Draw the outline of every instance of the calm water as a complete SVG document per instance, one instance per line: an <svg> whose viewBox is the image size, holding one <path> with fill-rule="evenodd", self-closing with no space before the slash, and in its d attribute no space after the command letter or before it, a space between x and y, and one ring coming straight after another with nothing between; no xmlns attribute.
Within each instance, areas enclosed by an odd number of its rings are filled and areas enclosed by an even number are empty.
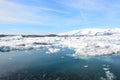
<svg viewBox="0 0 120 80"><path fill-rule="evenodd" d="M103 78L105 78L105 80L108 80L106 76L105 70L102 69L108 67L109 69L109 71L114 75L115 79L110 79L113 80L120 80L120 55L116 55L100 57L79 58L75 58L67 55L73 53L73 51L69 50L64 50L61 52L54 54L45 54L45 53L44 49L43 51L31 51L23 52L25 51L14 52L0 53L0 80L101 80L101 76Z"/></svg>

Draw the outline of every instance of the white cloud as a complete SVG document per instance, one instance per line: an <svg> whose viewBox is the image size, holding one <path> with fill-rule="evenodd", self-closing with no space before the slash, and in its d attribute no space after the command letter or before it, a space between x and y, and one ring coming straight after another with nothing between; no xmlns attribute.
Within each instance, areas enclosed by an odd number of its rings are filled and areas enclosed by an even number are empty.
<svg viewBox="0 0 120 80"><path fill-rule="evenodd" d="M69 14L69 12L55 9L51 8L39 7L24 5L12 2L10 2L6 0L1 0L0 3L0 23L26 23L37 24L41 24L45 22L45 21L49 19L48 17L50 16L44 14L44 12L49 12L47 13L52 12L64 14Z"/></svg>
<svg viewBox="0 0 120 80"><path fill-rule="evenodd" d="M119 2L115 1L114 2L114 3L109 2L109 0L63 0L57 1L59 0L54 0L55 2L62 5L62 6L70 8L75 9L78 11L79 11L79 16L80 14L83 18L84 19L88 20L87 19L87 15L92 15L91 13L89 14L89 12L92 12L94 14L100 14L101 12L101 15L104 15L103 19L110 20L114 20L118 17L116 16L119 16L120 11L118 10L120 9ZM84 13L85 10L86 13Z"/></svg>
<svg viewBox="0 0 120 80"><path fill-rule="evenodd" d="M100 0L58 0L52 0L56 2L57 7L61 7L65 9L59 9L47 7L39 6L40 7L35 6L25 5L13 2L11 2L8 0L0 0L0 23L14 23L31 24L40 24L48 26L48 25L51 26L71 26L89 23L93 22L95 21L92 21L91 17L89 19L89 16L92 16L98 14L99 12L102 13L103 17L97 16L97 20L103 20L101 19L107 20L111 20L116 19L116 14L118 11L119 6L116 7L118 7L117 10L113 7L113 5L111 6L103 3L104 4L100 3L105 0L103 0L100 2L99 2ZM58 14L56 15L53 13L58 13L61 15L59 16ZM115 7L116 2L114 5ZM62 15L63 13L63 17Z"/></svg>
<svg viewBox="0 0 120 80"><path fill-rule="evenodd" d="M25 23L33 23L37 21L32 21L32 19L30 18L36 17L37 17L37 16L28 10L27 11L27 7L23 5L18 4L10 2L3 0L5 1L1 0L3 1L0 1L0 22L2 23L6 23L10 22L11 24L11 22L16 23L16 22Z"/></svg>

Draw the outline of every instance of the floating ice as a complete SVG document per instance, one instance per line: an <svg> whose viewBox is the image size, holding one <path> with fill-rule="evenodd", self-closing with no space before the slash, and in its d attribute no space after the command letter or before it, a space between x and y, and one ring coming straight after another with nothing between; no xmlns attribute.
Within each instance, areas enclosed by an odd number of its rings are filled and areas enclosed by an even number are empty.
<svg viewBox="0 0 120 80"><path fill-rule="evenodd" d="M110 70L109 65L103 65L103 69L105 72L106 78L102 77L99 79L104 80L115 80L116 78L116 77Z"/></svg>
<svg viewBox="0 0 120 80"><path fill-rule="evenodd" d="M60 51L60 49L56 48L48 48L48 51L46 53L48 54L52 53L56 53Z"/></svg>
<svg viewBox="0 0 120 80"><path fill-rule="evenodd" d="M113 29L85 29L81 31L82 30L77 30L72 32L71 35L74 35L71 37L67 37L63 36L59 37L24 37L20 36L6 37L0 37L0 51L3 52L8 52L12 50L23 50L40 49L46 48L48 49L47 53L55 53L59 51L60 51L61 48L66 48L66 47L75 51L75 54L73 55L80 56L99 56L104 55L119 54L120 52L120 28L117 28ZM80 32L86 34L83 36L78 35L79 33ZM102 34L102 33L107 35L94 35L92 35L97 33L98 34L98 33ZM52 48L52 46L56 46L56 48ZM111 35L106 34L108 33L111 33Z"/></svg>
<svg viewBox="0 0 120 80"><path fill-rule="evenodd" d="M103 70L108 71L110 69L108 68L103 68Z"/></svg>
<svg viewBox="0 0 120 80"><path fill-rule="evenodd" d="M107 80L114 80L116 78L114 74L109 71L104 72L106 73Z"/></svg>
<svg viewBox="0 0 120 80"><path fill-rule="evenodd" d="M85 68L89 67L87 66L89 65L84 65Z"/></svg>
<svg viewBox="0 0 120 80"><path fill-rule="evenodd" d="M105 55L116 54L120 53L120 35L112 35L110 36L87 36L77 37L73 37L67 38L61 41L60 44L67 47L75 50L76 52L74 53L78 56L96 56Z"/></svg>
<svg viewBox="0 0 120 80"><path fill-rule="evenodd" d="M8 46L1 46L0 49L1 52L8 52L12 49Z"/></svg>

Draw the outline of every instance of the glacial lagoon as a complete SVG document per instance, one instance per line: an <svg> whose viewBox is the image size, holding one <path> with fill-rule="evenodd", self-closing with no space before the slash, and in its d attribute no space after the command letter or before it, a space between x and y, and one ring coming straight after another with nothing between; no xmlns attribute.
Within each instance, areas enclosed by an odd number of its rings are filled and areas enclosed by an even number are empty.
<svg viewBox="0 0 120 80"><path fill-rule="evenodd" d="M65 49L59 52L57 52L53 54L45 54L46 50L45 49L43 50L39 50L21 51L1 52L0 53L0 80L120 80L120 55L113 55L94 57L77 57L71 55L75 52L69 49Z"/></svg>

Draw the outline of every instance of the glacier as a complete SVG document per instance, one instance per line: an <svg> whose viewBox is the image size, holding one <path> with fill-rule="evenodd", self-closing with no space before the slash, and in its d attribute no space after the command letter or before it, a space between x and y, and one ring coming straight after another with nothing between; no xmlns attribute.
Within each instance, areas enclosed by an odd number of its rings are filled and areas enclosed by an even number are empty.
<svg viewBox="0 0 120 80"><path fill-rule="evenodd" d="M47 54L59 52L63 49L60 48L66 48L66 47L75 51L74 55L79 56L99 56L104 55L119 54L120 52L120 28L114 28L110 29L85 29L77 30L69 32L57 34L59 35L55 37L22 37L22 35L14 36L0 37L0 52L18 51L31 50L43 50L41 49L45 48L49 51L46 52ZM65 35L72 35L70 36L63 36Z"/></svg>

